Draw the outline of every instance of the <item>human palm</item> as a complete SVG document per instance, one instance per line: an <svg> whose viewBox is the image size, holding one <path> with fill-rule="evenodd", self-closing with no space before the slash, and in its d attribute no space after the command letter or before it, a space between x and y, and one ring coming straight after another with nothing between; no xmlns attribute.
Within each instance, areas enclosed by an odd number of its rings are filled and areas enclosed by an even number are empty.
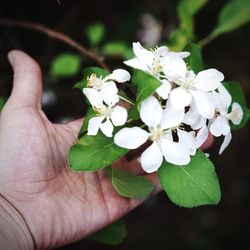
<svg viewBox="0 0 250 250"><path fill-rule="evenodd" d="M138 205L143 201L123 198L115 193L107 177L103 171L95 172L76 173L71 171L68 166L67 157L68 150L76 140L77 133L82 121L75 121L64 125L54 124L49 121L41 109L42 82L39 66L27 55L19 51L13 51L9 57L14 70L14 83L12 93L1 114L0 121L0 175L1 179L0 192L19 212L25 220L34 239L37 248L50 248L78 240L98 230L111 223ZM128 168L136 168L135 164L122 159L118 165L122 165ZM154 181L154 175L146 176Z"/></svg>

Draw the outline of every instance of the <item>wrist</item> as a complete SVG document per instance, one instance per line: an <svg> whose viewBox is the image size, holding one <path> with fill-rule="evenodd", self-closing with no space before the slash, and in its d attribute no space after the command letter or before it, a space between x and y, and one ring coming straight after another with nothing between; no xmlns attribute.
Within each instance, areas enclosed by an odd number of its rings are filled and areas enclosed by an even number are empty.
<svg viewBox="0 0 250 250"><path fill-rule="evenodd" d="M34 242L32 236L26 223L24 219L20 213L2 196L0 194L0 246L4 248L1 249L26 250L33 250L34 248Z"/></svg>

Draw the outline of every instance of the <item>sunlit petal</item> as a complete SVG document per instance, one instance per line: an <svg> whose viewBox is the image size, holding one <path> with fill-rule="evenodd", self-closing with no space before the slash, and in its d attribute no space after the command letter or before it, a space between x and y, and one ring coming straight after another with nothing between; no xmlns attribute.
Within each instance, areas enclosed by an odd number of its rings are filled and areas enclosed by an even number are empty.
<svg viewBox="0 0 250 250"><path fill-rule="evenodd" d="M170 94L170 99L172 107L178 110L178 109L182 109L190 104L192 100L192 95L185 89L181 87L176 87L178 88L173 89Z"/></svg>
<svg viewBox="0 0 250 250"><path fill-rule="evenodd" d="M150 135L149 133L142 129L138 127L134 127L130 128L125 128L121 129L118 133L115 134L114 139L115 144L121 147L129 149L135 149L137 148L146 142Z"/></svg>
<svg viewBox="0 0 250 250"><path fill-rule="evenodd" d="M111 120L115 127L116 126L121 126L125 124L127 120L128 115L127 110L123 107L119 106L115 106L117 107L114 107L112 112L110 116Z"/></svg>
<svg viewBox="0 0 250 250"><path fill-rule="evenodd" d="M210 119L214 116L215 110L215 104L213 101L212 95L209 93L201 91L195 90L197 91L190 91L194 99L195 105L196 103L197 110L201 116L205 118Z"/></svg>
<svg viewBox="0 0 250 250"><path fill-rule="evenodd" d="M178 129L177 128L177 132L179 140L179 144L180 144L187 150L190 155L195 155L196 151L196 143L195 138L192 132L188 132Z"/></svg>
<svg viewBox="0 0 250 250"><path fill-rule="evenodd" d="M228 121L228 119L226 117L219 115L212 123L210 127L210 130L211 134L217 137L228 134L230 131L230 127Z"/></svg>
<svg viewBox="0 0 250 250"><path fill-rule="evenodd" d="M209 133L209 131L207 127L208 126L203 126L198 132L196 136L196 148L200 148L206 141L208 137Z"/></svg>
<svg viewBox="0 0 250 250"><path fill-rule="evenodd" d="M205 70L198 73L195 79L194 85L197 89L205 91L212 91L218 88L221 83L224 79L224 75L222 73L215 69L207 69L209 70Z"/></svg>
<svg viewBox="0 0 250 250"><path fill-rule="evenodd" d="M87 134L90 135L95 135L97 134L102 122L105 118L105 116L96 116L98 117L94 117L89 120L88 126L88 130Z"/></svg>
<svg viewBox="0 0 250 250"><path fill-rule="evenodd" d="M141 103L140 112L140 116L142 121L149 127L155 127L160 124L161 119L162 117L162 113L163 111L161 106L158 100L153 96L151 96L149 97Z"/></svg>
<svg viewBox="0 0 250 250"><path fill-rule="evenodd" d="M232 135L230 131L228 134L226 134L223 142L220 148L219 153L220 154L222 154L224 151L228 146L232 138Z"/></svg>
<svg viewBox="0 0 250 250"><path fill-rule="evenodd" d="M131 77L129 72L123 69L117 69L113 71L112 74L109 75L106 79L106 80L111 79L109 80L113 80L120 83L129 81Z"/></svg>
<svg viewBox="0 0 250 250"><path fill-rule="evenodd" d="M111 119L107 119L105 122L100 125L100 129L103 133L105 135L108 137L112 137L113 130L114 128L110 120Z"/></svg>
<svg viewBox="0 0 250 250"><path fill-rule="evenodd" d="M166 80L162 80L162 82L161 86L156 89L156 93L163 99L166 100L168 98L171 88L171 84Z"/></svg>
<svg viewBox="0 0 250 250"><path fill-rule="evenodd" d="M160 166L161 166L163 159L163 155L159 147L156 142L152 142L154 143L151 145L142 153L141 158L141 165L145 172L150 173L157 171Z"/></svg>
<svg viewBox="0 0 250 250"><path fill-rule="evenodd" d="M187 150L180 144L179 143L164 139L164 140L161 141L161 149L165 158L167 162L177 165L187 165L190 161L191 159L189 154Z"/></svg>

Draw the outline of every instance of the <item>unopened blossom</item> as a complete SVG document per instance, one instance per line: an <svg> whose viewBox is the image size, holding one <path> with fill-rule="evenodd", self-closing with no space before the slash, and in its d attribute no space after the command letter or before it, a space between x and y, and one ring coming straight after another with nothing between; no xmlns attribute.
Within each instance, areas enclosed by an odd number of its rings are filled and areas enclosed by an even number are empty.
<svg viewBox="0 0 250 250"><path fill-rule="evenodd" d="M203 117L209 119L213 117L215 110L215 106L214 101L210 92L215 90L220 85L224 78L224 75L216 69L212 69L204 70L200 72L196 75L193 71L187 69L186 65L181 62L178 68L178 64L176 66L179 72L175 76L171 73L168 77L178 85L172 90L170 94L170 100L173 107L177 109L182 109L190 105L193 100L196 105L198 113Z"/></svg>
<svg viewBox="0 0 250 250"><path fill-rule="evenodd" d="M179 63L177 62L188 56L189 56L190 52L173 52L169 51L168 47L164 46L159 47L153 50L148 50L142 47L142 45L138 42L133 44L133 51L135 55L135 58L124 62L127 65L136 69L139 69L148 73L152 75L162 82L161 86L156 90L158 95L164 99L167 99L171 89L171 84L166 78L163 73L167 67L171 71L176 71L175 65Z"/></svg>
<svg viewBox="0 0 250 250"><path fill-rule="evenodd" d="M119 102L118 89L115 83L116 82L120 83L129 81L130 79L130 73L125 70L121 69L117 69L112 72L113 73L109 75L103 78L104 77L97 77L96 74L93 74L87 78L87 85L88 87L83 89L83 93L85 94L92 105L93 105L93 101L95 98L95 96L99 96L105 104L106 103L109 107L111 104L111 106Z"/></svg>
<svg viewBox="0 0 250 250"><path fill-rule="evenodd" d="M224 151L229 144L232 138L231 129L229 123L230 120L234 125L238 125L241 123L243 116L243 110L241 106L236 102L233 103L232 102L232 97L231 96L222 84L218 87L218 92L214 92L214 96L217 107L217 111L214 120L213 118L210 124L210 133L216 137L222 136L221 135L225 136L224 140L220 148L219 153L220 154ZM231 102L232 104L231 112L229 112L229 108L231 104Z"/></svg>
<svg viewBox="0 0 250 250"><path fill-rule="evenodd" d="M190 161L190 155L194 155L196 150L194 135L179 128L183 120L184 114L183 110L175 111L169 106L163 109L158 100L153 96L151 96L141 103L140 113L140 117L143 122L148 127L148 131L145 130L139 127L123 128L114 136L114 141L118 146L130 149L136 149L149 140L153 143L141 154L141 163L143 170L149 173L157 171L162 164L164 158L168 162L178 165L187 165ZM172 131L176 131L178 136L178 142L173 140Z"/></svg>

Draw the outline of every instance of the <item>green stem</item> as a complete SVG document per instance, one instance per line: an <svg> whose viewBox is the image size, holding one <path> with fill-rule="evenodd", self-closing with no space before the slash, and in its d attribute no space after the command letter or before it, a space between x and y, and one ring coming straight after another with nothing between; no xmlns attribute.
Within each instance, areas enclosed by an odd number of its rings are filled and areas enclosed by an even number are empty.
<svg viewBox="0 0 250 250"><path fill-rule="evenodd" d="M127 98L119 94L118 93L119 98L134 106L136 104L131 100L130 100Z"/></svg>
<svg viewBox="0 0 250 250"><path fill-rule="evenodd" d="M213 34L211 34L209 35L198 42L198 44L202 47L206 46L208 43L209 43L215 38Z"/></svg>

